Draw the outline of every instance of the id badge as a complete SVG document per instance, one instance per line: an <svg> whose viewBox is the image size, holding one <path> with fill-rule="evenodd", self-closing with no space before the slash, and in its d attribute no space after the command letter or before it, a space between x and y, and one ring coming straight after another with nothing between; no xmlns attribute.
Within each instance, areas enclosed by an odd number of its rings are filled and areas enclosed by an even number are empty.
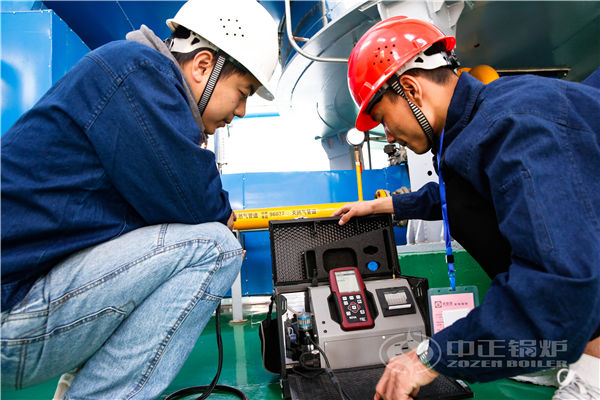
<svg viewBox="0 0 600 400"><path fill-rule="evenodd" d="M479 305L478 291L476 286L457 286L455 291L448 288L432 288L428 290L428 295L432 333L434 334L449 326L456 321L464 317L474 308Z"/></svg>

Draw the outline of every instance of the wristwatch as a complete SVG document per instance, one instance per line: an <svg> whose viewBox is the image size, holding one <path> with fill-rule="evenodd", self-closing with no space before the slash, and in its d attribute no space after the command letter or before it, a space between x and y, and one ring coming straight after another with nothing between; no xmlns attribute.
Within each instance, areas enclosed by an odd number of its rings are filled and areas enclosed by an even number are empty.
<svg viewBox="0 0 600 400"><path fill-rule="evenodd" d="M427 339L419 343L416 350L416 354L418 358L427 368L432 369L433 369L430 363L430 352L429 339Z"/></svg>

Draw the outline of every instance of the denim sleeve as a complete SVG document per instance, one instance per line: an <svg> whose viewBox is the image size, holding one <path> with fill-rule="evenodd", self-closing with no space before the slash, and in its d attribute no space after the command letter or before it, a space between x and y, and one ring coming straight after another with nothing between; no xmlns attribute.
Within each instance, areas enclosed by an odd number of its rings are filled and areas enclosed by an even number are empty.
<svg viewBox="0 0 600 400"><path fill-rule="evenodd" d="M430 182L422 187L417 191L404 194L393 195L393 205L395 218L399 220L404 219L442 220L441 208L441 204L438 184L434 182Z"/></svg>
<svg viewBox="0 0 600 400"><path fill-rule="evenodd" d="M127 201L148 224L175 222L193 224L217 221L226 224L232 211L228 199L228 193L223 189L213 153L199 147L200 130L191 114L180 75L173 68L148 62L139 65L125 76L112 79L114 87L104 103L100 103L99 109L86 132L114 186Z"/></svg>
<svg viewBox="0 0 600 400"><path fill-rule="evenodd" d="M484 135L490 141L502 134L503 140L494 141L498 151L473 156L487 162L474 161L471 165L479 167L485 164L486 173L492 183L491 193L501 232L509 241L512 249L510 270L495 277L481 305L449 327L434 335L432 350L435 370L446 375L471 381L488 381L571 363L578 358L600 323L600 278L600 220L598 212L600 201L600 188L596 174L600 165L600 145L597 139L597 126L586 127L582 121L551 121L557 115L541 118L530 114L505 119Z"/></svg>

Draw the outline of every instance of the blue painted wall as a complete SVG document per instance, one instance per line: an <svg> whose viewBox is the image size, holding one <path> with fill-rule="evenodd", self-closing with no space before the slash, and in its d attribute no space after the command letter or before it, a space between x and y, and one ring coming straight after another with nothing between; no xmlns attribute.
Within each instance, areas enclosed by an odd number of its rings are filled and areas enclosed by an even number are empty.
<svg viewBox="0 0 600 400"><path fill-rule="evenodd" d="M38 2L10 2L2 5L2 11L0 15L1 37L0 41L1 55L1 91L2 103L0 129L1 134L7 131L22 114L33 106L42 95L76 63L89 49L75 33L53 11L39 8Z"/></svg>
<svg viewBox="0 0 600 400"><path fill-rule="evenodd" d="M105 0L97 1L69 1L44 1L45 5L56 12L74 30L90 49L94 49L113 40L122 40L128 32L138 29L144 24L154 31L157 36L163 38L169 37L171 33L164 20L174 16L179 9L185 2L179 0L157 1L109 1Z"/></svg>

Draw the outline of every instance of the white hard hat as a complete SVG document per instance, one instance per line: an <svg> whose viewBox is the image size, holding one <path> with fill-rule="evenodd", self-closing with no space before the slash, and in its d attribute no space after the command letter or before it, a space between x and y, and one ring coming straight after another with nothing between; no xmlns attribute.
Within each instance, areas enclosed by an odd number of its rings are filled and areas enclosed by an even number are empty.
<svg viewBox="0 0 600 400"><path fill-rule="evenodd" d="M233 58L253 75L262 85L257 91L258 95L268 100L274 99L273 92L270 86L270 80L277 65L278 55L277 25L266 9L255 0L189 0L184 4L173 18L166 21L167 25L173 31L180 25L196 33L210 42Z"/></svg>

